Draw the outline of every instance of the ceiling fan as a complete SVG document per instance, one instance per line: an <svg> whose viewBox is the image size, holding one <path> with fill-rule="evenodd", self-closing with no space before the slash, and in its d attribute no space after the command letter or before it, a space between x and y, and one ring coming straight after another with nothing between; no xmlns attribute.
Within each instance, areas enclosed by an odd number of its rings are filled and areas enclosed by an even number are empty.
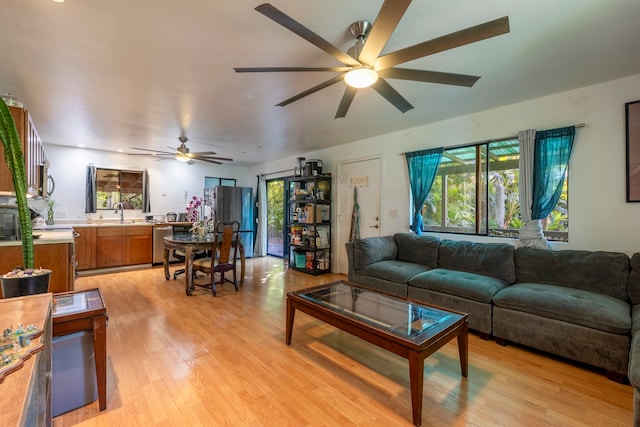
<svg viewBox="0 0 640 427"><path fill-rule="evenodd" d="M172 152L157 150L133 147L130 149L145 151L148 153L129 153L129 155L152 155L160 157L161 159L174 158L177 160L184 162L188 164L193 164L193 160L197 160L210 163L218 164L222 164L222 161L234 161L231 158L215 157L216 152L210 151L191 153L188 147L185 146L188 139L186 136L179 136L180 146L175 148L168 146L169 149L176 150Z"/></svg>
<svg viewBox="0 0 640 427"><path fill-rule="evenodd" d="M281 102L276 106L284 106L332 85L344 80L347 86L334 118L345 117L358 89L371 87L403 113L414 107L388 83L385 79L396 79L472 87L480 77L468 75L400 68L394 66L457 47L483 40L509 32L509 20L507 16L474 26L380 56L382 50L410 4L412 0L385 0L373 25L366 21L357 21L348 28L357 40L354 46L344 52L268 3L262 4L254 9L318 47L345 65L341 67L268 67L234 68L237 73L268 72L339 72L339 75Z"/></svg>

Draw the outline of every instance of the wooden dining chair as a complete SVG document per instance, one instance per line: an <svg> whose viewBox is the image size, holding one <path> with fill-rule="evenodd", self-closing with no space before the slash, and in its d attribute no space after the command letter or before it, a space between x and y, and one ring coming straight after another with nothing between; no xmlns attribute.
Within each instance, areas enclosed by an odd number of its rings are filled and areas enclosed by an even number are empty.
<svg viewBox="0 0 640 427"><path fill-rule="evenodd" d="M214 236L214 241L212 245L211 256L199 259L193 261L193 270L194 280L196 272L200 271L211 276L211 280L210 284L197 284L195 286L210 287L214 296L217 295L216 288L216 284L222 284L228 282L233 284L236 292L239 290L236 269L236 265L238 256L239 236L240 223L236 221L228 222L220 222L215 223ZM227 272L233 272L233 280L224 277ZM215 277L216 274L220 274L220 281L216 282Z"/></svg>

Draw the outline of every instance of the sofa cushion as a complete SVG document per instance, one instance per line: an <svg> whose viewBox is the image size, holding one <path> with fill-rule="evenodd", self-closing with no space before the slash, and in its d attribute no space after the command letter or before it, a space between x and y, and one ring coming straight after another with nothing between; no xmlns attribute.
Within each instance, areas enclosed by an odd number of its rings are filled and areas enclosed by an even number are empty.
<svg viewBox="0 0 640 427"><path fill-rule="evenodd" d="M473 273L438 268L417 275L409 280L409 286L419 288L426 289L456 296L484 303L491 303L493 296L499 291L506 287L505 283L498 279Z"/></svg>
<svg viewBox="0 0 640 427"><path fill-rule="evenodd" d="M355 254L354 267L356 270L361 269L372 263L385 260L395 260L397 252L395 241L393 236L384 236L382 237L371 237L358 240L354 242L354 256Z"/></svg>
<svg viewBox="0 0 640 427"><path fill-rule="evenodd" d="M399 283L407 284L411 278L418 274L422 273L428 270L428 267L422 265L393 260L388 260L370 264L363 268L358 270L358 274L367 276L376 277L382 279Z"/></svg>
<svg viewBox="0 0 640 427"><path fill-rule="evenodd" d="M640 304L637 304L632 306L632 325L631 332L634 334L639 331L640 331Z"/></svg>
<svg viewBox="0 0 640 427"><path fill-rule="evenodd" d="M412 233L398 233L394 235L397 248L397 259L403 261L411 263L420 264L433 268L437 267L439 239L431 236L427 236L423 235L419 236Z"/></svg>
<svg viewBox="0 0 640 427"><path fill-rule="evenodd" d="M627 293L629 298L633 304L640 304L640 253L636 253L631 257L630 264L631 269L628 278L628 284Z"/></svg>
<svg viewBox="0 0 640 427"><path fill-rule="evenodd" d="M494 306L519 311L583 326L602 331L617 334L629 334L631 327L631 307L625 301L609 296L594 292L560 286L536 283L519 283L507 287L496 294L493 299Z"/></svg>
<svg viewBox="0 0 640 427"><path fill-rule="evenodd" d="M518 283L545 283L595 292L624 300L628 300L627 291L627 283L630 265L628 256L623 253L600 251L567 250L555 251L542 249L522 248L516 250L516 274Z"/></svg>
<svg viewBox="0 0 640 427"><path fill-rule="evenodd" d="M505 243L480 243L464 241L441 240L438 255L438 267L450 270L464 271L492 277L499 279L508 284L516 282L514 258L515 247Z"/></svg>

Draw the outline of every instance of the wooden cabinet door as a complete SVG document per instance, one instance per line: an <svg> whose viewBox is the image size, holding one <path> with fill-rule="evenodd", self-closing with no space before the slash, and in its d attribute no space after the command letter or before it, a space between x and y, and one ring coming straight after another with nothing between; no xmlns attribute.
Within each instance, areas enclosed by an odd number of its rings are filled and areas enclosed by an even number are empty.
<svg viewBox="0 0 640 427"><path fill-rule="evenodd" d="M126 256L127 260L127 265L147 264L152 262L152 227L146 226L127 226L127 252Z"/></svg>
<svg viewBox="0 0 640 427"><path fill-rule="evenodd" d="M102 227L97 229L96 234L96 267L99 268L121 266L126 264L126 255L125 251L126 243L126 231L125 227Z"/></svg>
<svg viewBox="0 0 640 427"><path fill-rule="evenodd" d="M127 265L147 264L152 262L152 239L151 235L136 235L132 236L127 236Z"/></svg>
<svg viewBox="0 0 640 427"><path fill-rule="evenodd" d="M96 227L78 227L73 230L76 234L75 239L75 253L77 264L77 271L96 269Z"/></svg>
<svg viewBox="0 0 640 427"><path fill-rule="evenodd" d="M55 293L69 291L74 289L74 282L72 262L74 262L72 256L72 248L70 243L62 243L58 244L44 244L34 245L34 264L36 268L44 268L52 270L50 278L49 291ZM0 271L7 272L18 266L22 265L22 246L8 246L0 248Z"/></svg>
<svg viewBox="0 0 640 427"><path fill-rule="evenodd" d="M47 158L40 138L28 110L21 108L10 106L9 109L17 128L19 137L22 143L22 148L25 160L25 166L27 178L27 184L29 193L35 195L41 195L41 175L40 166L46 162ZM0 191L5 191L14 192L13 184L9 170L4 161L0 161ZM0 159L4 159L4 148L0 144Z"/></svg>

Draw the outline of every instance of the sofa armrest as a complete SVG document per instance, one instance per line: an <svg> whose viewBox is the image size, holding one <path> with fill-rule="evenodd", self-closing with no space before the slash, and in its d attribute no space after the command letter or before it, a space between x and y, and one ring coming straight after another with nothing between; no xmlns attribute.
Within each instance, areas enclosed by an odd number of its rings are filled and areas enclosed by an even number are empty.
<svg viewBox="0 0 640 427"><path fill-rule="evenodd" d="M355 270L358 270L380 261L395 260L397 255L397 247L393 236L384 236L380 237L371 237L360 239L354 242L353 263Z"/></svg>

